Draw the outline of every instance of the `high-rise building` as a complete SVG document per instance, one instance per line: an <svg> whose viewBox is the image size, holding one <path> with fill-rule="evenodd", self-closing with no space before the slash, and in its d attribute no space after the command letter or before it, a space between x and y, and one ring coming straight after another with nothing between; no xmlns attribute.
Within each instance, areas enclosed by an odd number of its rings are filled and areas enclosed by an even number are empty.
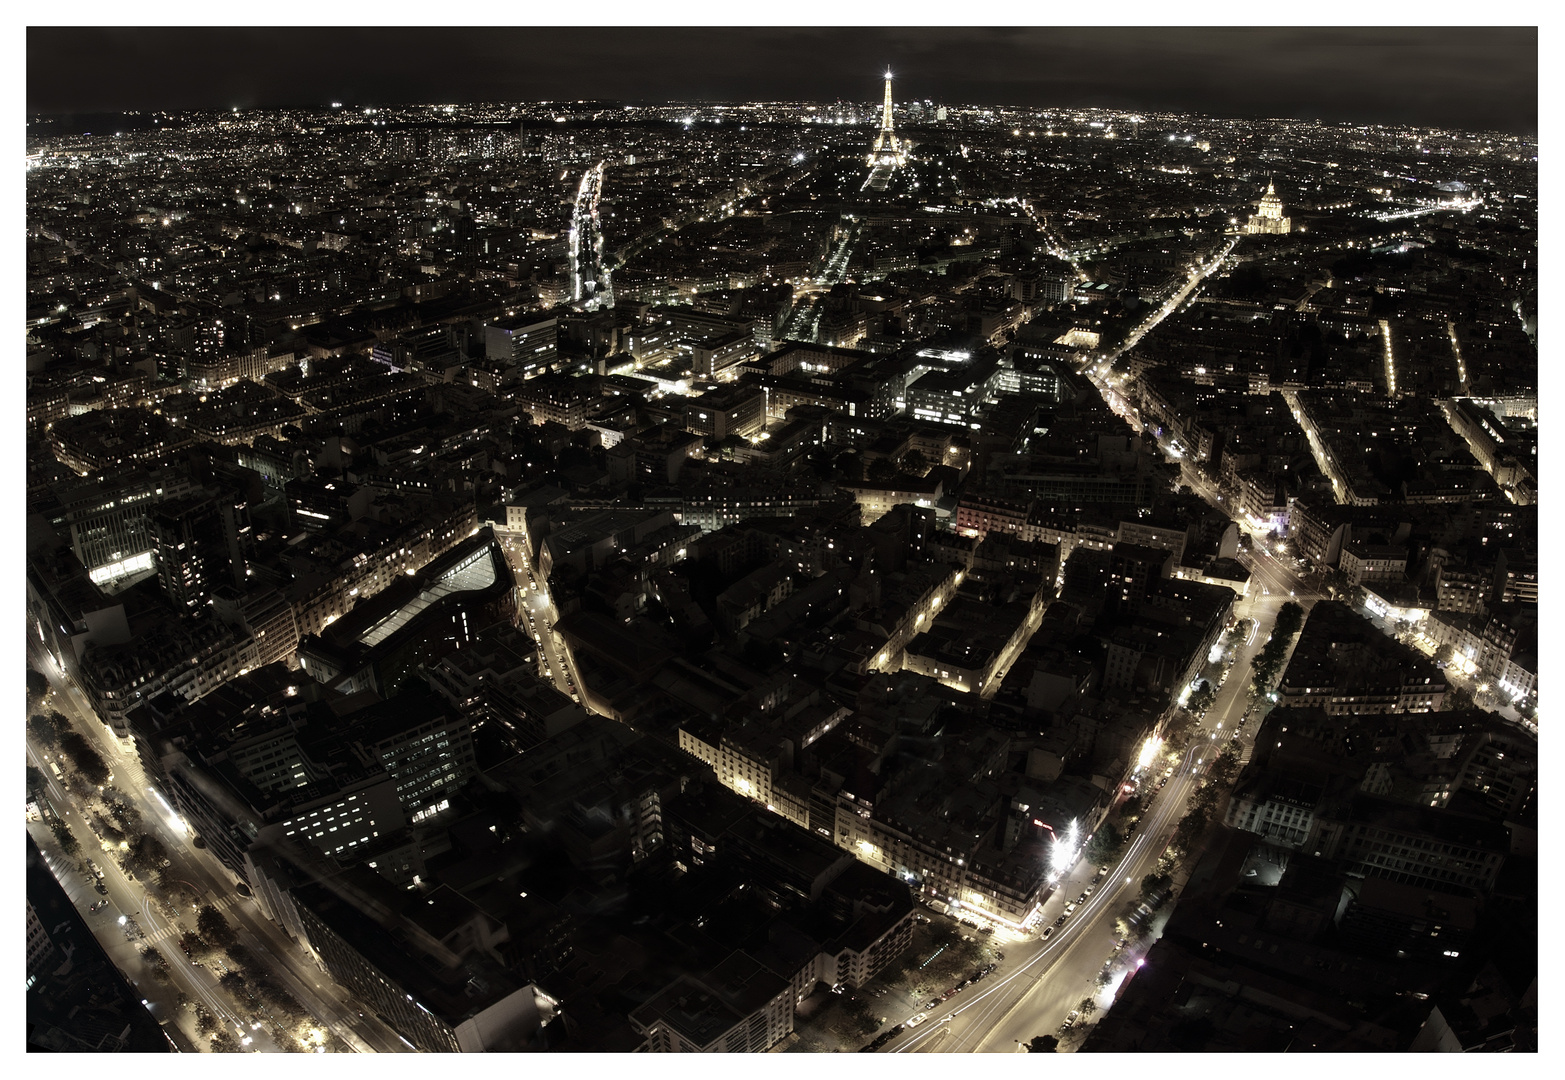
<svg viewBox="0 0 1565 1080"><path fill-rule="evenodd" d="M205 605L216 587L226 583L243 584L245 565L241 542L249 527L247 505L231 496L193 495L160 503L148 516L161 587L180 608L192 609Z"/></svg>
<svg viewBox="0 0 1565 1080"><path fill-rule="evenodd" d="M532 378L542 374L556 361L559 335L558 319L530 313L501 319L485 327L486 356L490 359L513 364L522 378Z"/></svg>

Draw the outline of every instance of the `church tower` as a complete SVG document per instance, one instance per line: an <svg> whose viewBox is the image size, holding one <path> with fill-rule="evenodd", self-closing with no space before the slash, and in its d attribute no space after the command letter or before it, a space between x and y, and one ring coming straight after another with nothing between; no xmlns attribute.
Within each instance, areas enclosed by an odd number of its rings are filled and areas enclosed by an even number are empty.
<svg viewBox="0 0 1565 1080"><path fill-rule="evenodd" d="M1264 234L1280 235L1291 232L1291 219L1283 215L1283 205L1276 193L1273 182L1269 180L1267 190L1257 205L1257 212L1250 217L1244 231L1247 235Z"/></svg>

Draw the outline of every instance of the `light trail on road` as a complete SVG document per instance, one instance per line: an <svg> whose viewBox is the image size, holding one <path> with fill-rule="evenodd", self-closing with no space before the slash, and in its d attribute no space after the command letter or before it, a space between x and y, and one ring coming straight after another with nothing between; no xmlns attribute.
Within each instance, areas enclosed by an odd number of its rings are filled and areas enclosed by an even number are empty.
<svg viewBox="0 0 1565 1080"><path fill-rule="evenodd" d="M1160 857L1168 844L1161 834L1185 808L1190 782L1204 770L1207 763L1201 759L1211 747L1207 740L1193 740L1168 786L1153 801L1149 817L1102 883L1057 934L1047 942L1036 942L1034 955L1018 964L1015 969L948 1011L953 1020L976 1009L962 1034L951 1033L956 1043L941 1052L978 1052L997 1026L1026 1000L1026 995L1041 984L1049 969L1099 925L1098 921L1121 901L1136 885L1123 881L1126 869ZM915 1051L937 1032L915 1030L909 1039L887 1052L900 1053ZM1061 885L1055 896L1062 896L1083 885ZM1015 999L1005 997L1006 991L1021 991ZM963 1044L976 1035L976 1042L965 1050ZM950 1026L943 1019L936 1027Z"/></svg>
<svg viewBox="0 0 1565 1080"><path fill-rule="evenodd" d="M212 897L231 897L235 886L234 875L208 851L198 850L186 842L188 834L182 822L169 829L163 815L167 803L143 773L134 746L126 746L99 720L78 689L58 666L36 654L43 648L28 634L29 661L48 678L61 712L96 746L114 771L114 785L140 813L145 831L163 841L178 875ZM330 1022L334 1015L359 1012L349 994L323 974L301 953L301 946L258 912L238 902L228 909L238 938L322 1025L338 1034L350 1048L361 1051L379 1049L368 1045L362 1037L349 1038ZM85 818L74 809L74 799L44 770L52 802L77 836L84 852L99 839ZM395 1033L365 1016L362 1024L387 1050L400 1051L392 1042ZM141 905L134 897L149 895L147 890L126 880L120 887L132 899L115 899L121 910L137 910ZM190 980L190 962L180 952L176 958L154 943ZM42 757L28 739L28 754L36 760ZM213 1002L213 1016L227 1015ZM318 980L327 980L329 990ZM111 885L118 879L106 878Z"/></svg>

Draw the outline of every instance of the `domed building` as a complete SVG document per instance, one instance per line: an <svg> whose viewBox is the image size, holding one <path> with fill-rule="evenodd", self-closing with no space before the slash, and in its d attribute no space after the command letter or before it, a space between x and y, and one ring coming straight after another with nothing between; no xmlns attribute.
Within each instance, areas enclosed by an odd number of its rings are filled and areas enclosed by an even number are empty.
<svg viewBox="0 0 1565 1080"><path fill-rule="evenodd" d="M1283 205L1275 191L1274 184L1269 180L1267 190L1259 202L1256 213L1249 218L1244 230L1247 235L1263 234L1284 235L1291 231L1291 219L1283 215Z"/></svg>

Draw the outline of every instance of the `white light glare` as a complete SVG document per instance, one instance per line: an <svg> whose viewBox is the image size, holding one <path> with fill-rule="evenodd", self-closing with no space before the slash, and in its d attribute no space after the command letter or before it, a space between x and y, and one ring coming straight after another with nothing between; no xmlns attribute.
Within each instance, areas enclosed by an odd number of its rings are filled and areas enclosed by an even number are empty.
<svg viewBox="0 0 1565 1080"><path fill-rule="evenodd" d="M1057 833L1054 838L1051 853L1051 877L1064 876L1074 862L1079 839L1079 832L1077 822L1073 820L1063 836Z"/></svg>
<svg viewBox="0 0 1565 1080"><path fill-rule="evenodd" d="M1157 737L1149 737L1144 743L1139 754L1137 766L1138 770L1145 769L1152 763L1162 746L1162 739Z"/></svg>

